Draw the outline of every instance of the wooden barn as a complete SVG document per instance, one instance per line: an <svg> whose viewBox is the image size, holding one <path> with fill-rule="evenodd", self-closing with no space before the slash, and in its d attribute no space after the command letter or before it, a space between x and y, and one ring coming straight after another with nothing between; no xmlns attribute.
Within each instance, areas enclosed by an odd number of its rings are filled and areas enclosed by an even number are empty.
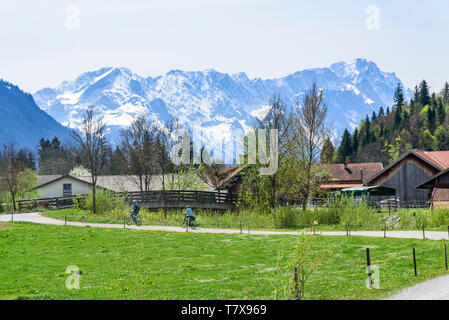
<svg viewBox="0 0 449 320"><path fill-rule="evenodd" d="M430 197L431 203L433 208L449 208L449 168L437 174L418 186L418 189L427 189L430 193Z"/></svg>
<svg viewBox="0 0 449 320"><path fill-rule="evenodd" d="M394 162L387 166L381 171L372 177L367 182L367 186L383 186L396 189L396 195L401 202L423 202L428 201L430 197L429 189L417 188L422 184L437 174L449 168L449 151L427 151L411 150L405 153Z"/></svg>

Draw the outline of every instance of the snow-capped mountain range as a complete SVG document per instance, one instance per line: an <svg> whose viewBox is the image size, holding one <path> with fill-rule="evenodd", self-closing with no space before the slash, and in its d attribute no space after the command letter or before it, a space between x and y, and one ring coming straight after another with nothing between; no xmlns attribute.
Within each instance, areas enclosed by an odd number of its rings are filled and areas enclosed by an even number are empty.
<svg viewBox="0 0 449 320"><path fill-rule="evenodd" d="M285 77L274 79L249 78L245 73L231 74L222 73L212 70L192 72L173 70L162 76L152 77L142 77L125 68L108 67L85 73L72 81L66 81L55 88L45 88L34 93L33 97L39 106L63 125L75 128L80 125L84 109L91 104L102 115L113 143L117 141L119 129L128 126L137 115L147 114L150 119L164 121L174 117L185 123L187 128L201 128L207 140L214 141L229 134L234 129L249 129L256 117L261 117L272 95L280 95L290 107L294 107L314 81L323 90L328 108L328 119L334 126L333 138L338 139L345 128L354 128L365 117L381 107L391 106L395 87L401 82L395 74L381 71L375 63L362 59L356 59L348 62L338 62L327 68L318 68L299 71ZM410 90L406 90L406 97L410 97Z"/></svg>

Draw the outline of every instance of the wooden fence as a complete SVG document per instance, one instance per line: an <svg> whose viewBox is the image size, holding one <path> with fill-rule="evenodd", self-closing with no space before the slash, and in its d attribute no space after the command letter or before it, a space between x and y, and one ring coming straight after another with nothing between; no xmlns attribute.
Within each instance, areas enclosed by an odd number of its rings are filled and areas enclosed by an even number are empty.
<svg viewBox="0 0 449 320"><path fill-rule="evenodd" d="M151 208L182 208L188 205L193 208L218 209L222 209L226 210L235 208L235 204L237 200L237 195L232 193L198 191L178 190L168 190L164 191L155 191L131 192L126 194L130 203L133 202L137 202L144 207Z"/></svg>
<svg viewBox="0 0 449 320"><path fill-rule="evenodd" d="M74 201L75 198L82 199L86 197L86 195L75 195L77 196L63 197L44 198L25 200L21 200L17 201L18 210L23 209L32 209L40 207L45 208L59 208L57 209L65 208L69 208L73 207Z"/></svg>
<svg viewBox="0 0 449 320"><path fill-rule="evenodd" d="M118 193L126 196L129 203L138 202L143 208L183 208L188 205L193 208L214 209L223 210L234 209L237 198L237 194L218 192L188 191L186 190L168 190L166 191L148 191L140 192ZM45 208L68 208L73 207L75 197L82 200L87 195L76 195L78 196L45 198L25 200L16 201L19 209L31 209L40 207Z"/></svg>

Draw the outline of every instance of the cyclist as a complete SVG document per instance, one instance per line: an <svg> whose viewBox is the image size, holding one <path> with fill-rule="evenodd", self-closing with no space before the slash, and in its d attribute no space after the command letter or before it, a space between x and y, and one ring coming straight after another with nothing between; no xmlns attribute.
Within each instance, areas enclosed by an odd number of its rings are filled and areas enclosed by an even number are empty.
<svg viewBox="0 0 449 320"><path fill-rule="evenodd" d="M188 206L186 206L185 214L185 218L186 220L189 219L189 226L190 224L190 223L196 220L196 218L193 213L192 209Z"/></svg>
<svg viewBox="0 0 449 320"><path fill-rule="evenodd" d="M131 213L131 218L135 221L133 222L137 223L137 216L140 210L140 207L138 203L136 201L131 208L133 211Z"/></svg>

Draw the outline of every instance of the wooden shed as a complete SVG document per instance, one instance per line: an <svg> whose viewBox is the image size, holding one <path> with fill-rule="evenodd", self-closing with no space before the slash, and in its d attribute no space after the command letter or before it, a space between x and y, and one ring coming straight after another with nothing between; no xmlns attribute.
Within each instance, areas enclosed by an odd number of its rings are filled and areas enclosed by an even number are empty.
<svg viewBox="0 0 449 320"><path fill-rule="evenodd" d="M437 174L416 187L419 189L426 189L430 191L430 197L431 203L433 208L449 208L449 168Z"/></svg>
<svg viewBox="0 0 449 320"><path fill-rule="evenodd" d="M410 150L404 154L395 161L386 167L367 181L367 185L372 186L384 186L396 189L396 196L403 202L424 202L430 199L430 194L429 190L418 188L421 184L437 174L449 168L449 151L430 151Z"/></svg>

